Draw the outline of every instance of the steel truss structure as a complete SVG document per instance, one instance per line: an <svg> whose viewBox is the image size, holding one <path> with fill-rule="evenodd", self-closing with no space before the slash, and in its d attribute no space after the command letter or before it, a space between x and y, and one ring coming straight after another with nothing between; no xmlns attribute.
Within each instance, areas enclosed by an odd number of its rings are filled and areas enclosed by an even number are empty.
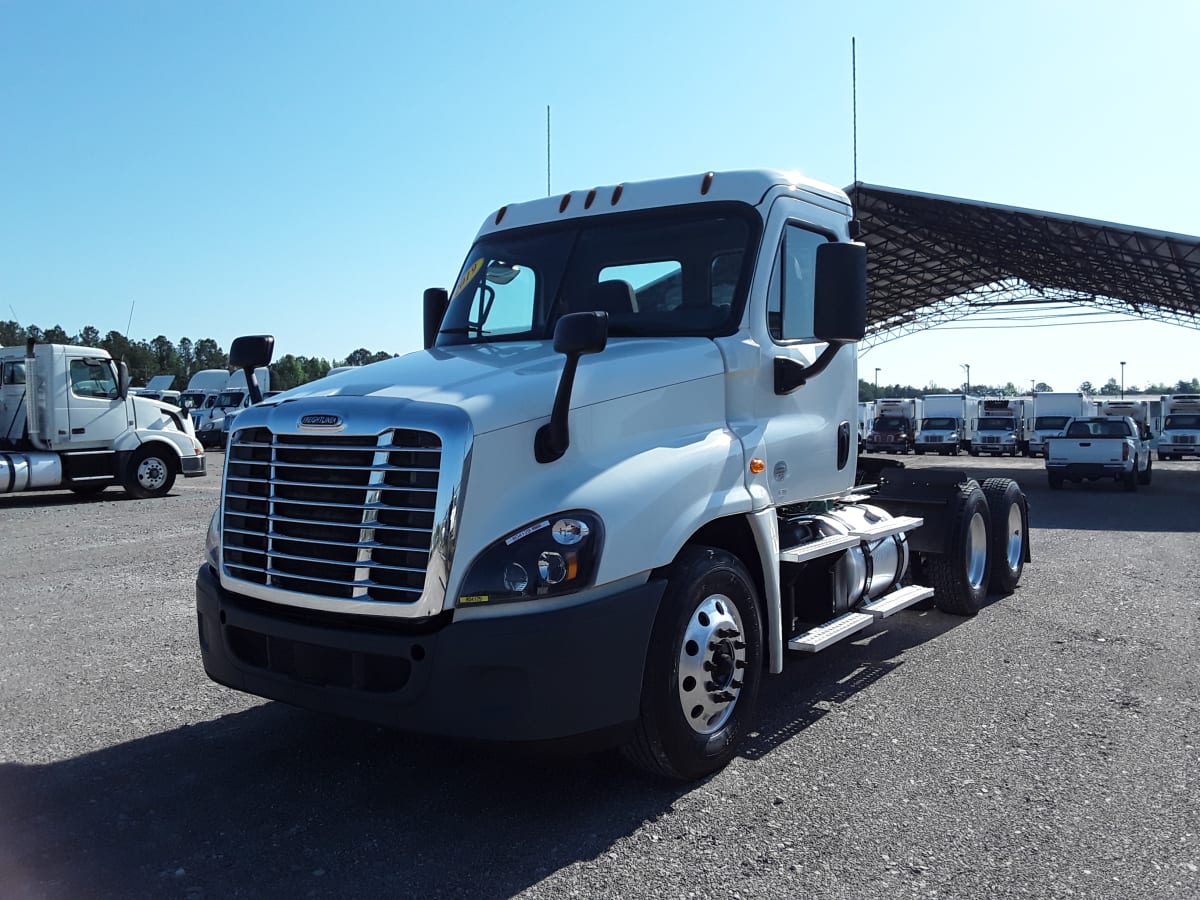
<svg viewBox="0 0 1200 900"><path fill-rule="evenodd" d="M903 335L949 323L986 309L1045 305L1048 310L1069 306L1110 314L1131 315L1200 329L1200 238L1042 212L859 183L847 188L860 227L858 239L868 246L868 332L860 346L865 349Z"/></svg>

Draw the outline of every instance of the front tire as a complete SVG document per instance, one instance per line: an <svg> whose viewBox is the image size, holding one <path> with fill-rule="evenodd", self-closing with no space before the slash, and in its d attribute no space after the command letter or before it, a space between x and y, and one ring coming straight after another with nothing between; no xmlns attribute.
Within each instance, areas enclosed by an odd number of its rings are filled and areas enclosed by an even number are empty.
<svg viewBox="0 0 1200 900"><path fill-rule="evenodd" d="M137 499L150 499L166 495L173 486L176 475L171 453L162 442L157 441L144 444L131 455L122 480L122 485L128 494Z"/></svg>
<svg viewBox="0 0 1200 900"><path fill-rule="evenodd" d="M927 554L925 561L925 571L935 592L935 601L939 609L952 615L975 616L986 598L989 575L989 510L986 495L977 482L970 480L960 485L950 507L948 542L944 554Z"/></svg>
<svg viewBox="0 0 1200 900"><path fill-rule="evenodd" d="M982 484L990 513L989 545L990 567L989 587L994 592L1004 596L1011 594L1019 584L1028 550L1028 512L1027 499L1016 482L1008 478L987 478Z"/></svg>
<svg viewBox="0 0 1200 900"><path fill-rule="evenodd" d="M763 664L763 641L757 586L741 561L728 551L711 547L685 546L670 568L663 600L653 627L646 660L640 713L633 739L623 748L624 756L641 769L670 779L693 780L719 770L731 760L752 723Z"/></svg>

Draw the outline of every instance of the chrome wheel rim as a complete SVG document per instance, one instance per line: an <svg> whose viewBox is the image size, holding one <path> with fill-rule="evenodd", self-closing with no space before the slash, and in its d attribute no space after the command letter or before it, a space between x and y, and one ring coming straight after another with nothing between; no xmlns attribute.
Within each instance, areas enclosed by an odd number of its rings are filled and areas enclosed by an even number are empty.
<svg viewBox="0 0 1200 900"><path fill-rule="evenodd" d="M156 457L148 457L138 464L136 475L139 485L146 490L153 491L161 488L167 479L167 470L163 461Z"/></svg>
<svg viewBox="0 0 1200 900"><path fill-rule="evenodd" d="M743 625L736 606L723 594L712 594L701 601L690 616L679 649L676 688L684 719L692 730L701 735L712 734L724 726L732 714L743 685L743 672L746 665L746 654Z"/></svg>
<svg viewBox="0 0 1200 900"><path fill-rule="evenodd" d="M971 518L968 528L968 537L966 551L967 579L973 590L982 587L986 570L987 556L987 527L982 513L976 512Z"/></svg>
<svg viewBox="0 0 1200 900"><path fill-rule="evenodd" d="M1006 555L1008 568L1012 571L1016 570L1020 563L1023 544L1023 519L1020 504L1015 503L1010 506L1007 521L1007 532Z"/></svg>

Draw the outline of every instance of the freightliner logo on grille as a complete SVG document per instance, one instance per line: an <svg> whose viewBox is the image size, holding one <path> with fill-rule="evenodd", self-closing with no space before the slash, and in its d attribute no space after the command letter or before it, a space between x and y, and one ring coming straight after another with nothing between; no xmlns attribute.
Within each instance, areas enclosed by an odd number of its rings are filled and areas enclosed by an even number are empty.
<svg viewBox="0 0 1200 900"><path fill-rule="evenodd" d="M340 415L333 414L308 414L301 417L299 421L300 428L320 429L324 430L331 429L335 429L343 427L343 421Z"/></svg>

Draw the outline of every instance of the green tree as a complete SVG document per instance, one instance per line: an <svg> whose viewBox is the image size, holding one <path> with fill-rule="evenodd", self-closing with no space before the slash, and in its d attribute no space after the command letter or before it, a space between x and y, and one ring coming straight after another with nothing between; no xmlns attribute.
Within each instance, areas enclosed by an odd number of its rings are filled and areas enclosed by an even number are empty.
<svg viewBox="0 0 1200 900"><path fill-rule="evenodd" d="M1104 396L1118 396L1121 392L1121 386L1115 378L1109 378L1105 385L1100 389L1099 393Z"/></svg>
<svg viewBox="0 0 1200 900"><path fill-rule="evenodd" d="M92 347L100 347L100 334L97 328L91 325L86 325L81 330L78 339L81 346Z"/></svg>
<svg viewBox="0 0 1200 900"><path fill-rule="evenodd" d="M203 369L228 368L228 357L214 339L204 338L196 342L194 348L195 366L197 370Z"/></svg>
<svg viewBox="0 0 1200 900"><path fill-rule="evenodd" d="M60 325L56 324L44 332L42 340L47 343L63 345L66 344L72 344L74 340L73 336L68 334L64 328Z"/></svg>
<svg viewBox="0 0 1200 900"><path fill-rule="evenodd" d="M1053 392L1053 388L1049 385L1043 382L1038 382L1035 386L1034 390L1039 393L1044 392Z"/></svg>
<svg viewBox="0 0 1200 900"><path fill-rule="evenodd" d="M1092 382L1084 380L1079 386L1078 390L1086 394L1090 395L1096 392Z"/></svg>
<svg viewBox="0 0 1200 900"><path fill-rule="evenodd" d="M178 372L182 379L182 385L186 386L188 380L194 368L195 360L193 343L190 338L185 336L180 338L177 347Z"/></svg>
<svg viewBox="0 0 1200 900"><path fill-rule="evenodd" d="M157 374L171 374L178 377L178 357L174 343L164 335L159 335L150 342L150 347L157 370Z"/></svg>
<svg viewBox="0 0 1200 900"><path fill-rule="evenodd" d="M305 380L303 367L300 361L292 354L286 354L274 363L271 368L272 374L272 389L287 390L302 384Z"/></svg>
<svg viewBox="0 0 1200 900"><path fill-rule="evenodd" d="M26 332L24 328L20 326L18 322L10 320L0 321L0 346L15 346L24 345L26 338Z"/></svg>

